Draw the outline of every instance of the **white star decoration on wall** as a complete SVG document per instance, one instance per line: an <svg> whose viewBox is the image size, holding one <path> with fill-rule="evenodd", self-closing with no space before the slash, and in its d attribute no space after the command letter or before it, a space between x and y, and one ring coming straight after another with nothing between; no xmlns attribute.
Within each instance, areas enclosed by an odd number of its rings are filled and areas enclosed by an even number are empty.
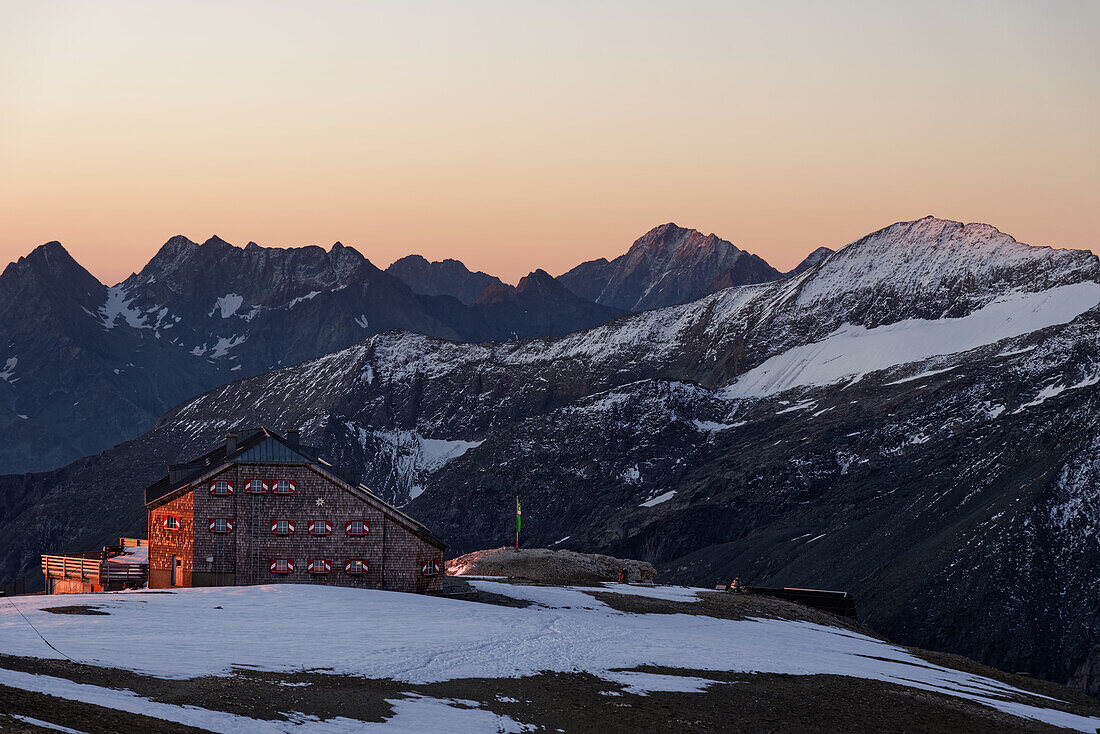
<svg viewBox="0 0 1100 734"><path fill-rule="evenodd" d="M323 506L324 504L324 499L320 497L316 499L316 505L319 506Z"/></svg>

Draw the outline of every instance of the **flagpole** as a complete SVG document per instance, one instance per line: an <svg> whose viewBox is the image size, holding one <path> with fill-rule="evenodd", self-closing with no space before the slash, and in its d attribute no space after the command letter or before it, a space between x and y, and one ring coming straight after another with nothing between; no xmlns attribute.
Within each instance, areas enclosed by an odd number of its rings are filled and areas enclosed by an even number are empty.
<svg viewBox="0 0 1100 734"><path fill-rule="evenodd" d="M516 499L516 524L515 543L515 547L518 551L519 545L520 521L520 515L521 511L520 507L519 498L517 494Z"/></svg>

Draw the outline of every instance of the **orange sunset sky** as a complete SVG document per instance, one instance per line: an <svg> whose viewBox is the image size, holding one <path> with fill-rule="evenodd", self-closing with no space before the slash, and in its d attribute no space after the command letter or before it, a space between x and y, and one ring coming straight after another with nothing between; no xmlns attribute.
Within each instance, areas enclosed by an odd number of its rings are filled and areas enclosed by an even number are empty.
<svg viewBox="0 0 1100 734"><path fill-rule="evenodd" d="M1093 249L1100 233L1100 2L518 2L221 2L0 2L0 266L55 238L100 279L111 285L142 266L168 237L180 233L200 242L215 233L236 244L292 245L346 243L382 267L408 253L457 258L512 282L537 266L557 274L583 260L620 254L644 231L667 220L717 234L786 270L819 244L837 247L891 222L926 215L990 223L1028 243Z"/></svg>

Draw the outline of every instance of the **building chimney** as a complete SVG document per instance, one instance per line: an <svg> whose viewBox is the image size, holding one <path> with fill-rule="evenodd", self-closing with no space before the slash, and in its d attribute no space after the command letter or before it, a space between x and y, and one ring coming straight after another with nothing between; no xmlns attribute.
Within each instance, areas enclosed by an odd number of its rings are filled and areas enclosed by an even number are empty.
<svg viewBox="0 0 1100 734"><path fill-rule="evenodd" d="M289 429L287 432L287 444L293 449L297 450L300 445L300 429Z"/></svg>
<svg viewBox="0 0 1100 734"><path fill-rule="evenodd" d="M237 451L238 434L234 433L226 434L226 456L228 457Z"/></svg>

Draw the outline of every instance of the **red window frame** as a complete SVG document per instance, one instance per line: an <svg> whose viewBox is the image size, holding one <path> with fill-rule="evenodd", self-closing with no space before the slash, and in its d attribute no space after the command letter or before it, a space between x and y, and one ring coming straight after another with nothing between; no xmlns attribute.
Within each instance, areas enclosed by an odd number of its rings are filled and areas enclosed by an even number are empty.
<svg viewBox="0 0 1100 734"><path fill-rule="evenodd" d="M294 494L296 489L296 484L294 480L286 479L281 479L276 481L272 489L272 493L282 495Z"/></svg>
<svg viewBox="0 0 1100 734"><path fill-rule="evenodd" d="M423 564L421 570L421 574L426 577L437 576L440 572L440 565L438 561L434 559L430 559Z"/></svg>
<svg viewBox="0 0 1100 734"><path fill-rule="evenodd" d="M233 494L234 490L232 482L225 480L211 480L209 487L209 494L216 496L228 496ZM218 491L218 485L222 483L225 487L225 492Z"/></svg>
<svg viewBox="0 0 1100 734"><path fill-rule="evenodd" d="M259 479L251 479L246 482L246 493L253 494L262 494L270 492L267 482ZM254 488L259 486L259 489Z"/></svg>
<svg viewBox="0 0 1100 734"><path fill-rule="evenodd" d="M270 568L271 573L280 574L289 574L294 572L294 563L292 559L284 558L271 559ZM280 563L286 564L284 568L278 568Z"/></svg>
<svg viewBox="0 0 1100 734"><path fill-rule="evenodd" d="M370 528L369 521L365 520L350 520L346 522L345 529L345 533L347 536L360 537L370 535ZM353 532L353 523L358 522L362 523L363 529L359 532Z"/></svg>
<svg viewBox="0 0 1100 734"><path fill-rule="evenodd" d="M313 536L325 536L331 534L332 530L332 523L326 520L310 520L308 526L308 533ZM320 524L321 528L317 528L318 524Z"/></svg>
<svg viewBox="0 0 1100 734"><path fill-rule="evenodd" d="M368 571L368 563L366 559L349 559L345 561L345 573L349 575L365 575Z"/></svg>
<svg viewBox="0 0 1100 734"><path fill-rule="evenodd" d="M211 518L209 522L209 532L217 534L228 534L233 532L234 524L232 518ZM226 530L217 530L216 525L219 520L226 522Z"/></svg>
<svg viewBox="0 0 1100 734"><path fill-rule="evenodd" d="M165 515L162 520L162 526L164 530L174 532L179 532L182 524L180 516Z"/></svg>
<svg viewBox="0 0 1100 734"><path fill-rule="evenodd" d="M271 525L271 533L274 535L286 536L287 535L293 535L295 531L294 522L291 520L274 520ZM281 521L287 523L287 532L279 532L278 525Z"/></svg>
<svg viewBox="0 0 1100 734"><path fill-rule="evenodd" d="M308 563L308 573L312 575L324 575L331 572L331 563L326 559L311 559Z"/></svg>

